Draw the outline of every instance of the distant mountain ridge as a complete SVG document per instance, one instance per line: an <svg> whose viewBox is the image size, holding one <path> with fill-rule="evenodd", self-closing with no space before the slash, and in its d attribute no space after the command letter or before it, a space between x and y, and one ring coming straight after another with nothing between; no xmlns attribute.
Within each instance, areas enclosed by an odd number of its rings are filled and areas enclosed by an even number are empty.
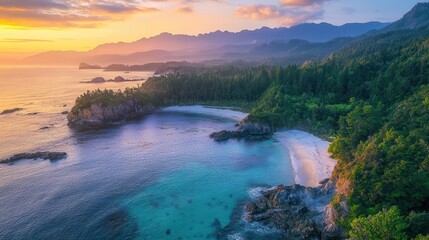
<svg viewBox="0 0 429 240"><path fill-rule="evenodd" d="M324 42L332 40L339 37L353 37L358 36L372 30L376 30L386 27L388 23L372 22L366 23L350 23L339 26L335 26L327 23L307 23L298 25L288 28L284 27L280 28L271 28L265 27L254 30L244 30L236 33L218 31L194 36L188 35L174 35L169 33L165 33L149 38L145 38L132 42L126 43L122 42L116 43L108 43L100 45L88 52L47 52L26 58L19 63L25 64L42 64L63 65L68 64L77 65L82 62L87 62L93 64L105 65L114 63L131 64L142 64L150 62L163 61L178 61L182 60L195 61L200 61L221 58L226 52L245 52L256 46L276 41L281 41L286 42L293 39L299 39L311 42Z"/></svg>
<svg viewBox="0 0 429 240"><path fill-rule="evenodd" d="M21 64L56 65L77 65L82 62L106 66L112 64L142 65L147 63L177 61L200 62L215 59L231 61L247 61L253 64L258 63L282 65L292 63L302 63L308 60L319 61L344 47L369 35L375 35L399 30L416 29L429 25L429 2L417 4L400 19L390 24L377 22L359 23L352 23L336 26L326 23L307 23L287 28L271 28L265 27L254 30L244 30L236 33L224 31L218 31L194 36L190 35L164 33L150 38L145 38L132 42L107 43L100 45L88 52L78 52L74 51L62 52L47 52L26 58L20 62Z"/></svg>
<svg viewBox="0 0 429 240"><path fill-rule="evenodd" d="M424 27L429 27L429 3L418 3L400 19L380 29L371 31L358 37L340 38L321 43L317 43L299 40L292 40L288 42L282 41L275 41L268 44L263 44L255 47L245 53L237 54L228 53L226 56L236 60L239 56L241 60L257 60L262 61L266 64L277 65L281 65L295 63L302 63L308 60L317 61L322 60L331 54L337 52L344 47L352 45L368 35L376 35L394 31L416 29Z"/></svg>
<svg viewBox="0 0 429 240"><path fill-rule="evenodd" d="M371 30L383 28L389 24L377 22L369 22L367 23L352 23L336 26L326 23L307 23L298 25L291 27L271 28L265 27L254 30L244 30L236 33L225 31L218 31L195 36L189 35L165 33L149 38L143 38L134 42L126 43L109 43L100 45L90 52L97 54L129 54L135 52L150 51L148 50L159 49L170 51L186 50L192 47L192 49L203 49L219 47L227 45L231 45L262 44L277 40L285 40L299 39L314 42L325 42L340 37L352 37L360 35Z"/></svg>
<svg viewBox="0 0 429 240"><path fill-rule="evenodd" d="M425 2L427 3L419 3L417 4L408 12L400 19L398 21L394 22L385 28L381 30L383 32L399 30L408 29L414 29L422 27L429 25L429 2Z"/></svg>

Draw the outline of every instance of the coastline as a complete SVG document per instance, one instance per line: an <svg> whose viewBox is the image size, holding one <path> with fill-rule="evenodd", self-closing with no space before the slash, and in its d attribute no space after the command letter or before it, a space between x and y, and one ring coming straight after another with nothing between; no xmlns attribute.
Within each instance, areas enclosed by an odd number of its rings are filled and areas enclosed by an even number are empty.
<svg viewBox="0 0 429 240"><path fill-rule="evenodd" d="M289 156L294 170L295 182L303 186L311 187L315 187L319 186L319 182L325 179L330 178L336 164L336 160L331 159L327 150L330 143L319 138L318 137L306 132L297 130L289 130L287 131L280 131L275 133L274 135L285 147L289 152Z"/></svg>
<svg viewBox="0 0 429 240"><path fill-rule="evenodd" d="M172 112L176 111L186 113L192 113L209 115L227 118L229 118L238 122L239 122L249 114L244 112L230 108L224 107L207 106L199 105L185 105L181 106L174 106L162 108L160 111L163 112ZM218 111L218 110L222 110L223 111Z"/></svg>
<svg viewBox="0 0 429 240"><path fill-rule="evenodd" d="M304 131L296 130L287 130L274 133L274 137L288 150L289 156L293 169L295 183L307 187L318 187L321 181L331 177L333 171L337 162L330 157L327 151L330 143L314 135ZM224 118L228 118L241 123L248 115L247 113L231 109L231 108L196 105L184 105L182 106L172 106L159 109L160 112L173 112L192 113L215 116ZM69 117L71 113L69 113L68 118L70 123ZM231 138L230 136L225 139ZM106 111L109 113L112 111Z"/></svg>

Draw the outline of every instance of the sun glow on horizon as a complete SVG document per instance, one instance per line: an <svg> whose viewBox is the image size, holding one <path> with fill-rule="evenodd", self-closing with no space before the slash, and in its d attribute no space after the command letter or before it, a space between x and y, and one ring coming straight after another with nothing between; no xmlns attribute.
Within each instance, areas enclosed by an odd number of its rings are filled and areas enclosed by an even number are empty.
<svg viewBox="0 0 429 240"><path fill-rule="evenodd" d="M361 1L354 0L349 3L344 3L340 1L301 1L293 0L283 1L275 0L261 1L257 0L219 1L215 0L187 1L164 0L160 1L142 1L138 0L126 1L109 0L101 1L86 0L82 1L70 0L72 1L35 0L30 3L24 0L5 0L0 2L0 62L19 56L32 55L46 51L88 51L103 43L118 42L132 42L144 37L150 37L165 32L194 35L218 30L235 32L245 29L254 29L266 26L273 27L288 26L304 22L317 22L326 21L337 25L349 22L363 22L373 20L386 21L401 18L399 12L403 13L403 6L409 7L419 1L407 2L385 11L387 15L379 19L371 19L363 12L358 14L360 9L368 10ZM375 5L375 11L379 11L378 7L388 0L382 0L378 3L364 3Z"/></svg>

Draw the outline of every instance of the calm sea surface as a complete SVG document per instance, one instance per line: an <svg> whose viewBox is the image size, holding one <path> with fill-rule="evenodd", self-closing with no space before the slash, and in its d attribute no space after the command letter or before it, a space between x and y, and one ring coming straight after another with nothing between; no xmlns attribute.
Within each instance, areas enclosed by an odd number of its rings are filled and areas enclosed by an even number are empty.
<svg viewBox="0 0 429 240"><path fill-rule="evenodd" d="M67 127L66 115L60 114L72 107L75 98L85 91L99 88L118 89L135 86L136 82L121 83L83 84L78 82L100 76L111 78L120 75L126 78L147 78L152 74L145 72L123 73L108 73L97 70L80 71L74 68L0 68L0 110L21 107L23 111L0 116L0 159L16 153L28 151L64 151L68 153L67 159L57 161L27 160L17 162L12 165L0 165L0 239L215 239L219 232L229 224L231 219L242 213L242 203L252 195L252 189L259 186L293 183L293 171L287 152L276 139L255 143L236 141L217 143L207 137L214 131L233 128L246 114L229 110L208 109L199 106L167 108L143 119L109 129L86 132L77 132ZM261 227L244 225L228 233L229 238L240 239L245 236L252 236L256 239L266 233L267 229Z"/></svg>

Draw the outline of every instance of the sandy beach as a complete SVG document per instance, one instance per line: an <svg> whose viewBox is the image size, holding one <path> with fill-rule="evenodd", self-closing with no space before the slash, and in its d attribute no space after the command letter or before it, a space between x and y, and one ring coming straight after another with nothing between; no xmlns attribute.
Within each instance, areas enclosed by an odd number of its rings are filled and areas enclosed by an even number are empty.
<svg viewBox="0 0 429 240"><path fill-rule="evenodd" d="M175 106L164 108L163 107L162 111L171 112L177 111L180 112L184 112L202 114L215 116L227 118L232 119L238 122L245 118L248 114L243 112L238 111L225 108L206 107L198 105L192 105L190 106ZM220 112L219 109L223 109Z"/></svg>
<svg viewBox="0 0 429 240"><path fill-rule="evenodd" d="M314 187L318 186L320 181L330 177L336 164L336 160L330 158L328 151L329 142L323 140L307 132L295 130L290 130L288 131L281 131L276 133L275 137L288 149L290 157L294 169L295 181L299 185Z"/></svg>

